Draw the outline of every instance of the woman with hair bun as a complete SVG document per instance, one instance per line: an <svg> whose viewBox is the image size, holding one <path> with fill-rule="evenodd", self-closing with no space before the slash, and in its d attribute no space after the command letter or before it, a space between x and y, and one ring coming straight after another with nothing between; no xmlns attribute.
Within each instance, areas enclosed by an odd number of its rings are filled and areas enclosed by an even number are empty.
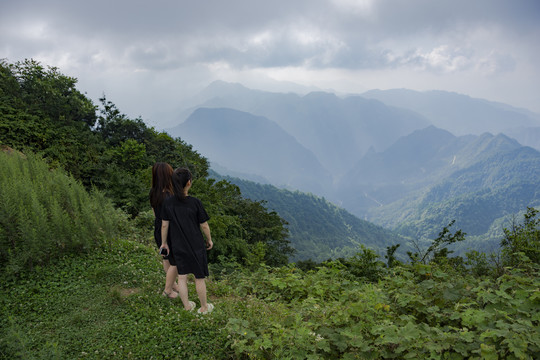
<svg viewBox="0 0 540 360"><path fill-rule="evenodd" d="M162 238L170 237L170 243L165 242L160 246L169 252L169 260L172 265L167 274L167 278L178 278L179 294L185 309L191 311L195 309L195 303L189 300L188 294L187 279L188 274L194 274L196 291L201 305L197 312L204 314L211 312L214 308L213 304L207 303L205 278L209 275L208 269L207 250L212 249L213 244L208 223L209 217L199 199L188 195L189 190L192 185L192 174L187 168L179 168L174 171L172 178L174 196L167 198L164 202L162 208Z"/></svg>

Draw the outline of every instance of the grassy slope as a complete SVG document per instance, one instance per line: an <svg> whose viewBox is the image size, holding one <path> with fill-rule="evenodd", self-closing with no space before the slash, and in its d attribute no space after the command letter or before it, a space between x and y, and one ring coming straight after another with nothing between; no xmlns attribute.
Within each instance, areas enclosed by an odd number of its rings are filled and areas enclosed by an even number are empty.
<svg viewBox="0 0 540 360"><path fill-rule="evenodd" d="M184 311L179 300L170 300L161 296L164 276L159 259L152 247L124 240L107 251L81 256L67 257L49 267L35 270L31 275L15 283L9 282L2 284L0 358L11 358L15 355L23 359L60 358L109 358L116 355L120 358L203 358L228 357L225 352L227 337L220 330L227 321L225 311L217 311L210 319ZM209 294L219 294L218 284L209 282ZM191 297L195 298L194 288L191 284ZM220 300L220 308L227 306Z"/></svg>

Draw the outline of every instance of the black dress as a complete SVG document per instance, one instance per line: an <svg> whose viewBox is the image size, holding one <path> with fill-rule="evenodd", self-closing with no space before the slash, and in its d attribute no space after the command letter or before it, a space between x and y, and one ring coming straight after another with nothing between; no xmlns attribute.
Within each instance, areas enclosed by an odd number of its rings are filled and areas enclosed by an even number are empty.
<svg viewBox="0 0 540 360"><path fill-rule="evenodd" d="M161 231L162 221L162 206L157 206L154 210L155 215L154 226L154 238L158 249L161 247L162 243ZM165 199L172 196L171 194L165 194ZM168 244L170 247L170 235L168 235ZM164 261L165 260L169 260L168 256L163 256Z"/></svg>
<svg viewBox="0 0 540 360"><path fill-rule="evenodd" d="M162 207L162 219L169 221L170 247L169 261L172 265L176 265L179 274L194 274L196 278L203 278L209 275L208 270L207 252L204 238L199 226L210 219L199 199L189 196L182 201L173 195L165 200Z"/></svg>

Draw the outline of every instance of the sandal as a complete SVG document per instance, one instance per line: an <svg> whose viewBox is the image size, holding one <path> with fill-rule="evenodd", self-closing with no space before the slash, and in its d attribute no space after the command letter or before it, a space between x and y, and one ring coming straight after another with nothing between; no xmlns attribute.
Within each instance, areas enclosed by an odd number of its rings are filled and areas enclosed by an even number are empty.
<svg viewBox="0 0 540 360"><path fill-rule="evenodd" d="M172 291L169 293L168 294L165 290L162 292L162 296L167 297L173 299L177 298L180 295L177 292L173 291ZM172 296L171 296L172 294L177 294Z"/></svg>
<svg viewBox="0 0 540 360"><path fill-rule="evenodd" d="M208 303L207 306L207 311L202 312L200 307L198 310L198 313L201 314L207 314L212 312L214 308L214 305L210 303Z"/></svg>
<svg viewBox="0 0 540 360"><path fill-rule="evenodd" d="M190 312L194 310L195 310L196 305L195 302L191 301L189 301L190 307L190 309L186 311L190 311Z"/></svg>

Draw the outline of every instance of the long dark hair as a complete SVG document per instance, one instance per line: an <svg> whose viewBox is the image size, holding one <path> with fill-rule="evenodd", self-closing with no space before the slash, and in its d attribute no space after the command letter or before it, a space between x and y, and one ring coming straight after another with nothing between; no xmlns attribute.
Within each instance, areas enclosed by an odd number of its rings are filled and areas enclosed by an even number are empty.
<svg viewBox="0 0 540 360"><path fill-rule="evenodd" d="M192 175L188 168L179 168L174 171L172 178L172 183L175 196L180 200L184 200L186 197L184 190L189 180L192 180Z"/></svg>
<svg viewBox="0 0 540 360"><path fill-rule="evenodd" d="M152 186L149 194L150 202L151 206L155 209L161 205L167 194L173 194L172 179L173 172L173 168L167 163L162 162L158 162L153 165L152 170Z"/></svg>

